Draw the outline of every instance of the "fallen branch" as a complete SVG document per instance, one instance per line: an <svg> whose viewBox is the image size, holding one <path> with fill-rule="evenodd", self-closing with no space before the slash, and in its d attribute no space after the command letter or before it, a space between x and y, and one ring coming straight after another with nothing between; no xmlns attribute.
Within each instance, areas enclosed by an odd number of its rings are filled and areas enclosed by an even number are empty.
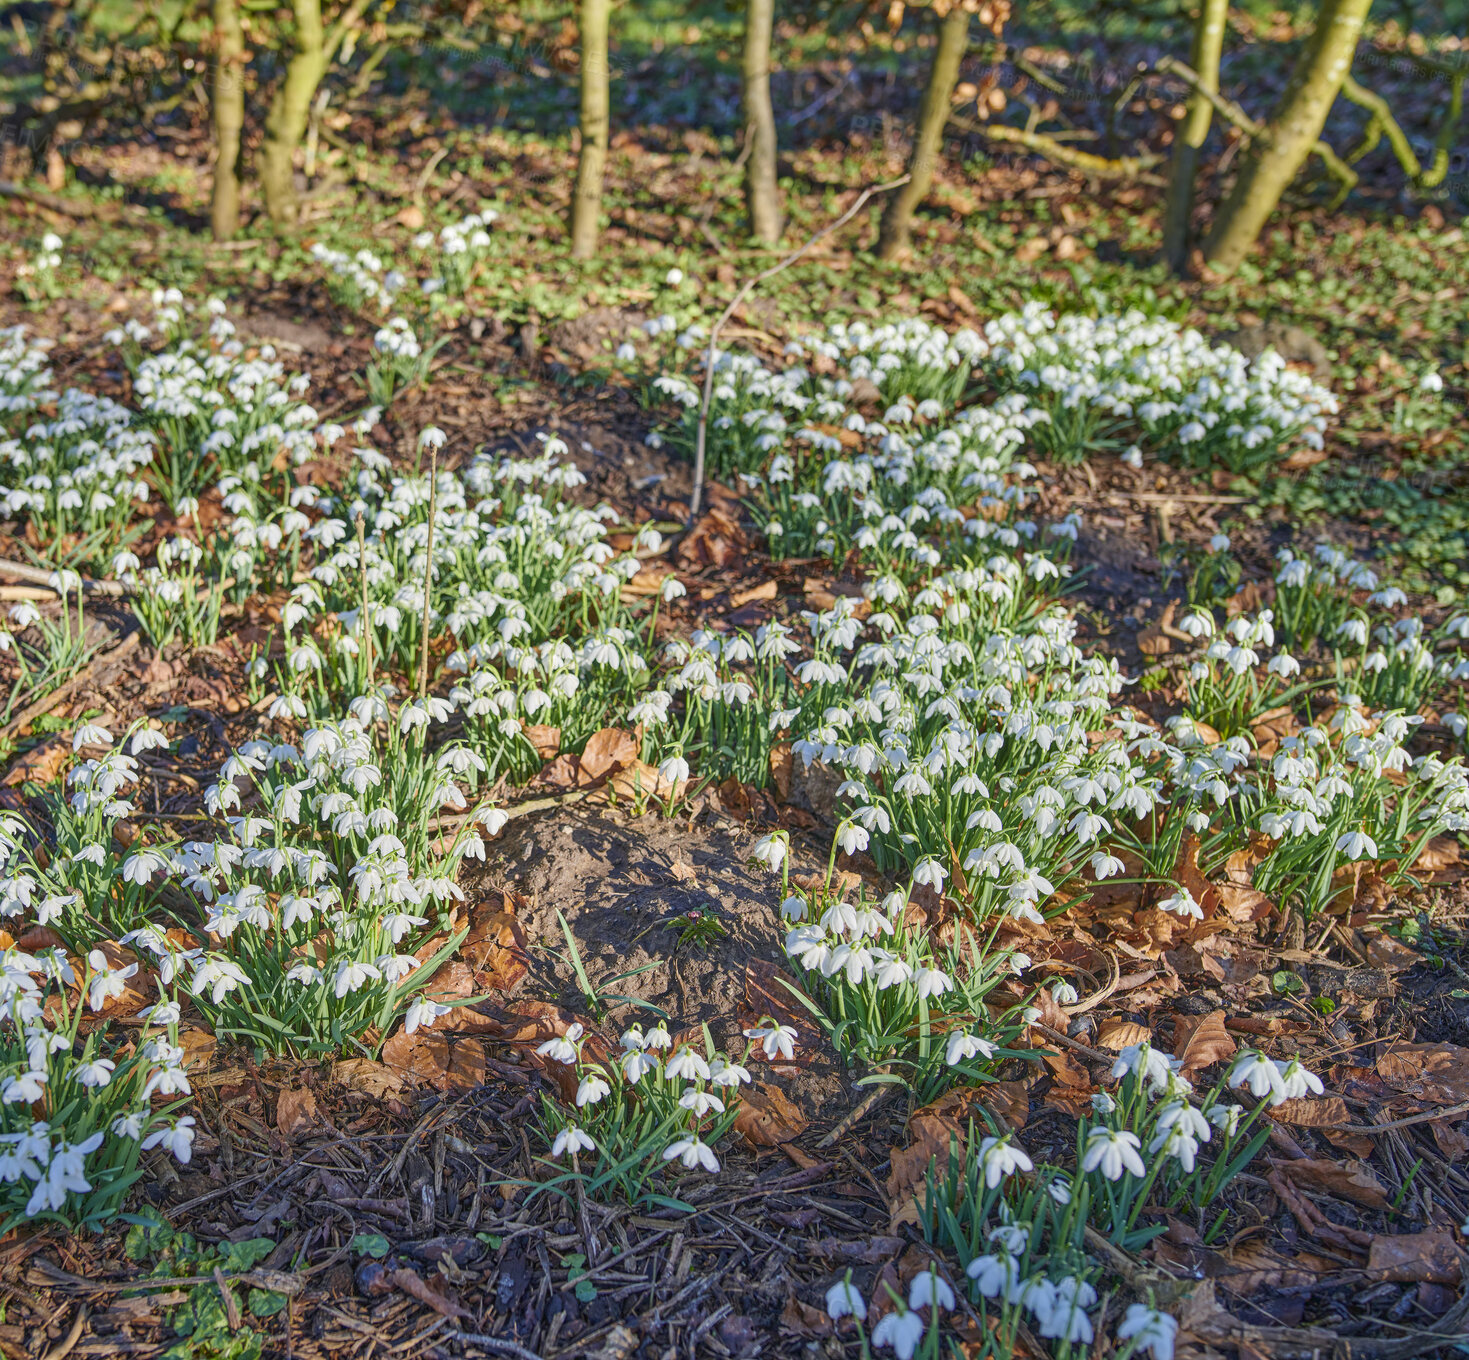
<svg viewBox="0 0 1469 1360"><path fill-rule="evenodd" d="M98 214L98 208L92 204L70 200L37 190L32 190L13 182L0 180L0 196L34 203L38 206L52 212L78 219L90 218Z"/></svg>
<svg viewBox="0 0 1469 1360"><path fill-rule="evenodd" d="M57 595L64 593L56 583L60 573L55 569L34 566L7 559L0 559L0 575L42 587ZM81 578L83 592L91 594L109 596L124 596L131 593L128 587L118 581Z"/></svg>
<svg viewBox="0 0 1469 1360"><path fill-rule="evenodd" d="M138 647L141 637L141 632L132 632L111 651L101 656L94 656L77 674L46 696L32 703L0 730L0 739L13 738L37 718L49 712L67 698L99 669L125 657Z"/></svg>
<svg viewBox="0 0 1469 1360"><path fill-rule="evenodd" d="M1166 186L1166 179L1148 172L1165 159L1160 155L1151 155L1111 159L1071 148L1051 136L1001 124L994 125L951 119L954 125L964 131L978 134L994 142L1019 145L1063 167L1097 180L1122 180L1160 187Z"/></svg>
<svg viewBox="0 0 1469 1360"><path fill-rule="evenodd" d="M871 197L900 187L908 182L912 176L907 174L881 185L867 187L841 216L775 265L749 280L741 287L712 327L705 359L705 379L696 439L696 452L688 524L692 527L701 506L706 450L708 416L712 398L718 338L724 326L757 285L780 273L801 258L814 246L849 222Z"/></svg>

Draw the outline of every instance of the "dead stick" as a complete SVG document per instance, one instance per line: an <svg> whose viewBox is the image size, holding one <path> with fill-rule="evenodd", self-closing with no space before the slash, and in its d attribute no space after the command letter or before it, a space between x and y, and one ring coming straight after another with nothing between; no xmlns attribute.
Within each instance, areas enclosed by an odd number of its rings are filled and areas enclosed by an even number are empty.
<svg viewBox="0 0 1469 1360"><path fill-rule="evenodd" d="M0 576L33 583L59 595L62 591L52 582L59 574L57 570L18 562L8 559L0 559ZM128 587L117 581L82 578L82 588L86 593L115 596L121 596L131 593Z"/></svg>
<svg viewBox="0 0 1469 1360"><path fill-rule="evenodd" d="M112 651L101 657L95 657L76 675L48 695L30 705L0 730L0 738L13 737L36 718L50 711L63 701L91 675L94 670L123 658L137 648L141 635L138 631L126 636Z"/></svg>
<svg viewBox="0 0 1469 1360"><path fill-rule="evenodd" d="M701 506L706 450L708 414L712 399L717 340L723 327L756 286L778 274L801 258L814 246L849 222L871 197L897 188L908 182L911 176L906 174L896 180L864 189L850 207L837 219L775 265L746 282L739 290L712 327L706 358L704 388L697 431L695 464L688 522L691 527Z"/></svg>
<svg viewBox="0 0 1469 1360"><path fill-rule="evenodd" d="M437 444L430 448L431 459L428 528L422 626L423 630L419 684L419 698L424 699L427 691L431 600L432 566L436 502Z"/></svg>

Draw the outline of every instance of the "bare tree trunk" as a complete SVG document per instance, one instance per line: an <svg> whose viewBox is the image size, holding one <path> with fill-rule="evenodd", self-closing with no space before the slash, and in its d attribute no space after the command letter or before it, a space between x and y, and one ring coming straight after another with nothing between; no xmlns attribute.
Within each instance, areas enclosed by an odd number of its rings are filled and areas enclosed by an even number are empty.
<svg viewBox="0 0 1469 1360"><path fill-rule="evenodd" d="M777 175L777 132L770 90L770 54L773 20L774 0L747 0L747 9L743 63L743 103L748 136L752 139L746 172L746 198L752 234L758 241L774 244L781 235L781 217Z"/></svg>
<svg viewBox="0 0 1469 1360"><path fill-rule="evenodd" d="M580 147L571 218L571 255L578 259L589 259L596 253L610 127L609 46L610 0L581 0L581 60Z"/></svg>
<svg viewBox="0 0 1469 1360"><path fill-rule="evenodd" d="M312 101L329 59L319 0L293 0L296 25L295 52L290 62L283 83L272 101L265 125L265 137L261 153L261 186L267 211L273 222L288 224L296 221L299 210L294 183L294 156L308 123Z"/></svg>
<svg viewBox="0 0 1469 1360"><path fill-rule="evenodd" d="M1213 106L1205 94L1196 89L1190 99L1185 120L1175 136L1163 239L1163 256L1174 272L1182 272L1187 262L1189 229L1198 159L1211 125ZM1219 84L1219 67L1228 9L1228 0L1202 0L1192 51L1192 65L1205 89L1217 92Z"/></svg>
<svg viewBox="0 0 1469 1360"><path fill-rule="evenodd" d="M1320 137L1327 116L1347 76L1371 0L1322 0L1314 34L1299 58L1279 105L1261 135L1250 147L1231 192L1220 209L1203 250L1209 268L1223 274L1231 273L1245 257L1285 190Z"/></svg>
<svg viewBox="0 0 1469 1360"><path fill-rule="evenodd" d="M877 250L880 259L891 260L909 250L912 214L927 194L941 147L962 60L968 45L970 13L956 2L944 17L927 87L922 98L909 167L910 182L890 199L882 219Z"/></svg>
<svg viewBox="0 0 1469 1360"><path fill-rule="evenodd" d="M211 224L214 240L228 240L238 231L240 214L240 182L238 169L244 114L244 41L237 0L212 0L217 47L213 102L213 119L216 156L211 205Z"/></svg>

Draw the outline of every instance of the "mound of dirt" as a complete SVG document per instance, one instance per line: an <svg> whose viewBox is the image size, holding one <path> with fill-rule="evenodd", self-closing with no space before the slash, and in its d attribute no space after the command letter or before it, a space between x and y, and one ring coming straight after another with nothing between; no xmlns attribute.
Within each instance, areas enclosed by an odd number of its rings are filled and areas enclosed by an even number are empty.
<svg viewBox="0 0 1469 1360"><path fill-rule="evenodd" d="M652 1024L664 1013L672 1030L707 1024L717 1046L737 1056L745 1051L741 1029L782 1006L801 1021L796 1064L779 1064L756 1075L778 1079L807 1117L837 1118L848 1106L847 1084L833 1053L777 978L787 975L779 916L780 880L746 865L745 854L755 836L743 830L704 829L650 815L636 820L570 806L547 816L511 823L498 845L500 865L489 872L529 900L521 915L532 966L513 997L552 1001L581 1016L590 1011L561 924L564 919L587 977L607 1008L609 1034L630 1023ZM722 932L700 940L681 937L693 911L716 919Z"/></svg>

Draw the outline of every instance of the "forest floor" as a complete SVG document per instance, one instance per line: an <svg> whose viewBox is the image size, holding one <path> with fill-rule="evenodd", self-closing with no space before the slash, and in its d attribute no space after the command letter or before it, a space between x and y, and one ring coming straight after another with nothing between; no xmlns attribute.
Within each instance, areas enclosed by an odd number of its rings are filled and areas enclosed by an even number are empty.
<svg viewBox="0 0 1469 1360"><path fill-rule="evenodd" d="M1422 1356L1466 1329L1458 1229L1469 1211L1469 891L1457 844L1444 846L1417 891L1364 893L1350 912L1301 930L1274 911L1175 939L1123 909L1083 905L1033 933L1032 956L1091 974L1104 995L1025 1074L916 1113L892 1098L852 1116L864 1094L773 981L784 961L777 910L745 852L763 830L789 830L796 874L821 874L830 848L832 793L797 776L782 790L710 787L668 819L547 770L466 888L495 924L462 962L467 988L495 985L452 1029L369 1060L287 1064L223 1044L198 1054L192 1074L200 1132L189 1167L153 1160L138 1205L166 1217L177 1236L119 1227L92 1238L35 1232L0 1242L0 1353L31 1356L343 1357L856 1355L820 1308L826 1281L847 1266L868 1296L922 1267L903 1213L929 1154L964 1136L981 1104L1022 1134L1033 1157L1066 1157L1077 1112L1104 1083L1118 1048L1146 1034L1168 1050L1285 1038L1327 1091L1273 1124L1265 1156L1228 1190L1234 1236L1210 1245L1182 1218L1118 1273L1186 1303L1180 1354ZM75 157L87 196L74 216L10 202L13 239L64 226L68 257L54 298L3 301L4 320L53 336L58 379L126 399L129 375L109 363L102 332L149 309L141 281L229 295L246 339L270 344L309 374L323 420L357 413L375 325L334 297L307 244L401 252L417 229L490 203L502 213L477 292L438 320L446 338L428 384L395 400L372 437L401 467L430 423L446 431L445 467L481 451L528 452L542 433L560 433L588 480L580 495L634 523L688 518L689 468L646 438L670 417L610 361L610 350L652 314L706 315L766 258L742 246L730 139L687 130L662 58L630 77L666 100L615 141L605 252L585 270L564 262L560 230L571 153L562 139L469 123L411 89L391 104L356 102L331 113L301 233L282 238L253 223L226 247L202 241L207 152L197 117L161 135L101 142ZM1168 625L1184 598L1189 553L1225 530L1249 580L1270 577L1276 548L1328 540L1395 567L1427 612L1461 601L1469 576L1469 450L1462 421L1420 414L1419 376L1437 370L1456 405L1468 387L1469 241L1436 205L1408 217L1294 203L1236 282L1178 282L1150 261L1161 203L1152 187L1101 189L1035 162L969 156L942 173L907 267L874 264L868 217L744 305L734 339L770 357L790 334L833 317L919 315L948 326L976 323L1020 302L1143 304L1217 335L1287 344L1344 402L1324 455L1254 480L1129 466L1107 454L1074 469L1041 465L1041 514L1082 513L1074 604L1084 647L1103 649L1167 700ZM720 1176L682 1193L694 1213L533 1192L544 1168L529 1129L552 1082L533 1044L590 1007L559 933L559 914L594 980L642 968L622 989L720 1037L771 1013L789 1019L810 1059L772 1065ZM81 720L160 716L176 746L153 770L149 814L188 819L223 758L262 726L244 668L280 618L283 595L233 605L217 646L119 655L0 750L6 804L70 749L63 734ZM717 619L753 628L856 589L841 565L767 558L734 490L713 484L708 513L667 548L689 593L669 614L682 632ZM798 239L895 166L877 122L904 113L887 76L866 81L836 60L789 75L820 107L787 165L791 237ZM680 921L714 904L729 933L706 951L680 947ZM1168 120L1172 95L1142 92L1139 141ZM125 608L93 610L113 650L137 627ZM254 1290L287 1300L274 1316L241 1313ZM859 855L850 868L878 888L884 877ZM239 1254L239 1244L266 1237L270 1254Z"/></svg>

